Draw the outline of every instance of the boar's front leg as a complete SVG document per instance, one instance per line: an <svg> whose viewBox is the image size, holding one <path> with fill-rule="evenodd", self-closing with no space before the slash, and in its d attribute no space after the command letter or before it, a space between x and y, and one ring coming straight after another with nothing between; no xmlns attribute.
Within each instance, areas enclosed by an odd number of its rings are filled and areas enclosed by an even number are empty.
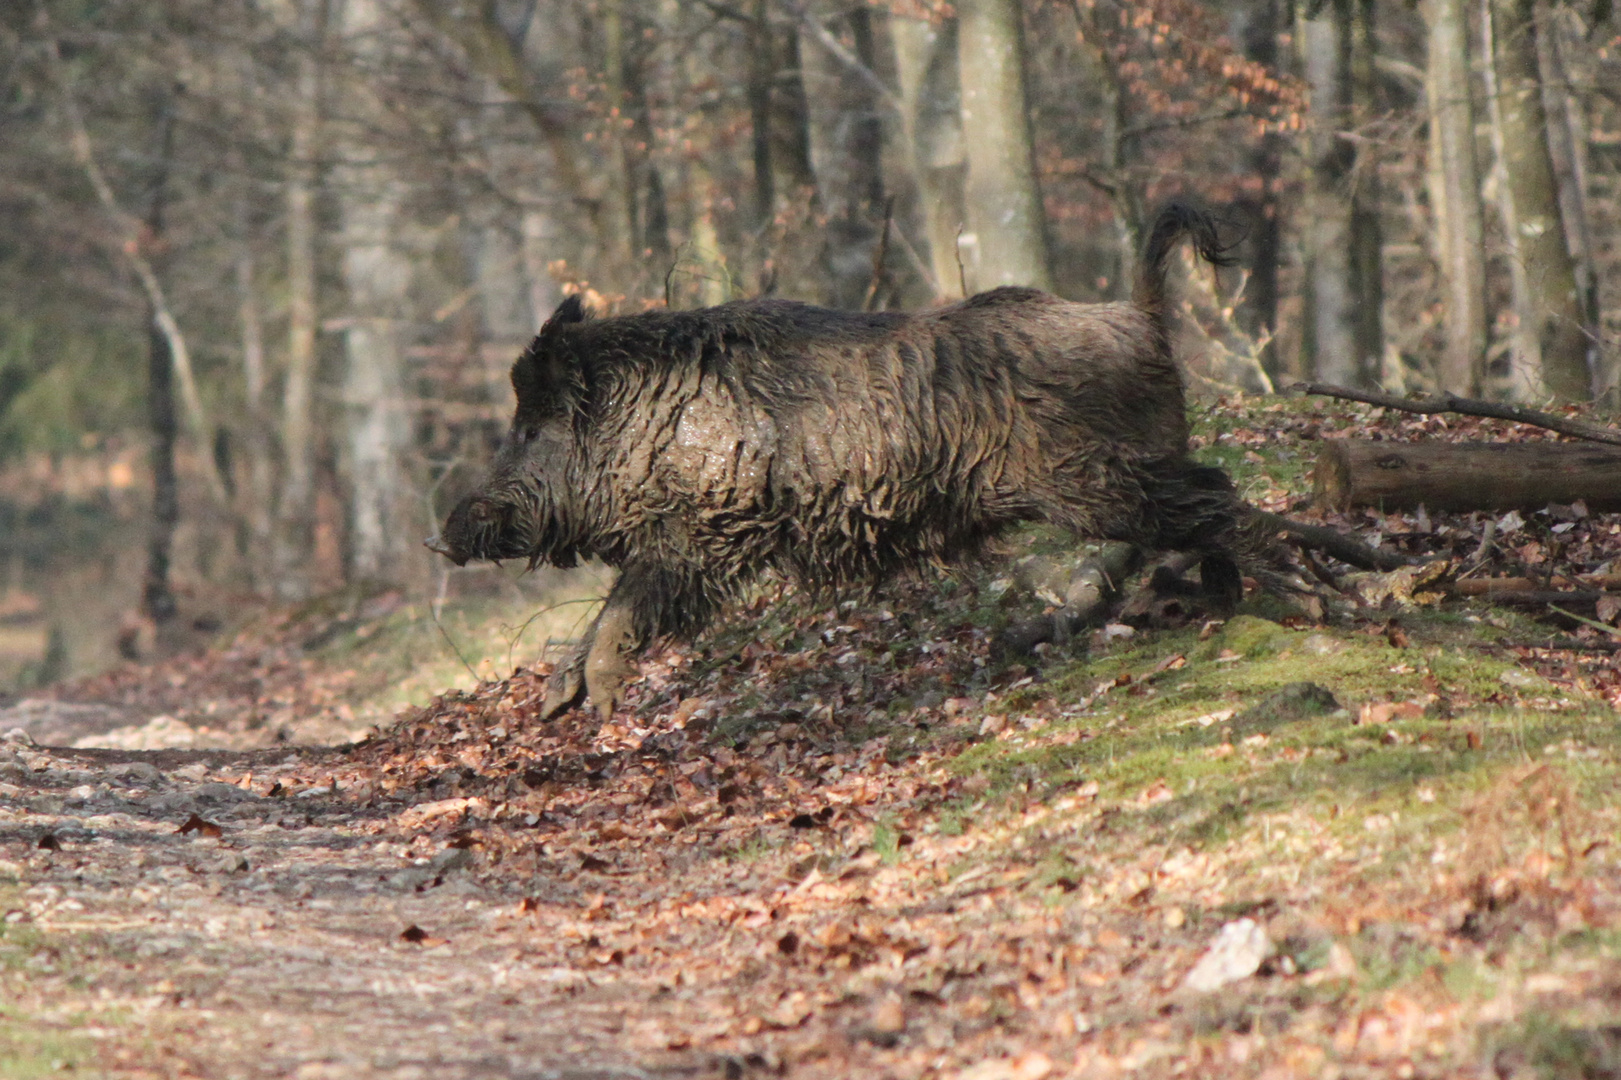
<svg viewBox="0 0 1621 1080"><path fill-rule="evenodd" d="M710 620L722 599L722 591L708 576L686 569L632 562L627 564L576 651L552 674L541 710L542 719L549 719L588 697L604 722L611 718L627 679L636 672L632 658L656 638L668 634L686 636L701 630Z"/></svg>

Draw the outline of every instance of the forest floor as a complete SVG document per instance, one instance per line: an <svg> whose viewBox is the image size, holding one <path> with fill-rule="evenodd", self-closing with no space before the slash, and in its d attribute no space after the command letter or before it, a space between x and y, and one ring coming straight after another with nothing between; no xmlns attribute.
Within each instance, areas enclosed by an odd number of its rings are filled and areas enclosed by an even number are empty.
<svg viewBox="0 0 1621 1080"><path fill-rule="evenodd" d="M1599 619L1550 627L1539 613L1445 599L1405 572L1355 577L1357 595L1318 622L1259 597L1232 619L1108 628L1009 666L991 657L996 630L1044 610L1067 544L1034 532L985 567L830 608L789 594L764 593L695 645L655 653L612 724L578 711L549 724L535 719L545 665L464 683L364 732L381 701L398 704L404 637L427 616L395 596L357 596L253 619L211 651L118 671L1 708L0 815L0 1075L243 1078L947 1077L968 1080L1136 1076L1621 1077L1621 679ZM1316 439L1339 432L1402 438L1544 437L1497 422L1423 420L1298 399L1218 407L1200 417L1202 456L1232 466L1249 498L1478 576L1606 571L1621 554L1621 519L1566 506L1509 515L1327 514L1301 507ZM504 659L494 630L459 647Z"/></svg>

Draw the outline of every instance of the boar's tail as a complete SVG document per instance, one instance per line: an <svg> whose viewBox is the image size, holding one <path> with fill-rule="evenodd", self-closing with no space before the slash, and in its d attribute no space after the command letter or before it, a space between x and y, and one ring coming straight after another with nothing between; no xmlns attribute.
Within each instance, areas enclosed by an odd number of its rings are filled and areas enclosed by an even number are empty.
<svg viewBox="0 0 1621 1080"><path fill-rule="evenodd" d="M1208 211L1194 203L1178 199L1166 203L1156 215L1146 240L1140 275L1133 297L1135 303L1148 311L1157 321L1162 318L1166 299L1166 263L1177 243L1185 236L1190 239L1200 257L1217 266L1232 266L1237 260L1230 253L1232 245L1223 243L1218 232L1220 221Z"/></svg>

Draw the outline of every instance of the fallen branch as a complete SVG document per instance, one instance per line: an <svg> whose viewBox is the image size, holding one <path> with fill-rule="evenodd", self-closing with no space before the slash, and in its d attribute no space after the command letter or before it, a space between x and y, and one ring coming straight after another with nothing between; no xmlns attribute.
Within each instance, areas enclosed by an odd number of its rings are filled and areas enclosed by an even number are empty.
<svg viewBox="0 0 1621 1080"><path fill-rule="evenodd" d="M1621 574L1591 574L1572 577L1555 575L1545 583L1524 577L1503 577L1462 579L1453 583L1450 590L1455 594L1465 596L1476 596L1491 595L1496 593L1533 591L1543 584L1561 587L1586 586L1590 589L1609 590L1621 589Z"/></svg>
<svg viewBox="0 0 1621 1080"><path fill-rule="evenodd" d="M1476 594L1481 598L1500 605L1532 607L1555 607L1560 606L1594 608L1605 593L1596 591L1540 589L1494 591Z"/></svg>
<svg viewBox="0 0 1621 1080"><path fill-rule="evenodd" d="M1428 399L1408 399L1376 392L1347 388L1329 384L1301 382L1293 384L1291 389L1310 395L1333 397L1421 415L1448 413L1506 420L1543 428L1573 437L1621 446L1621 431L1515 405L1464 398L1447 392Z"/></svg>
<svg viewBox="0 0 1621 1080"><path fill-rule="evenodd" d="M1559 651L1580 651L1614 653L1621 652L1621 640L1564 638L1535 641L1521 641L1517 640L1474 643L1475 647L1483 649L1541 649Z"/></svg>
<svg viewBox="0 0 1621 1080"><path fill-rule="evenodd" d="M1262 511L1254 511L1255 518L1268 527L1276 530L1298 546L1321 552L1359 569L1386 572L1406 566L1417 565L1421 560L1394 552L1374 548L1329 527L1303 524L1279 515Z"/></svg>

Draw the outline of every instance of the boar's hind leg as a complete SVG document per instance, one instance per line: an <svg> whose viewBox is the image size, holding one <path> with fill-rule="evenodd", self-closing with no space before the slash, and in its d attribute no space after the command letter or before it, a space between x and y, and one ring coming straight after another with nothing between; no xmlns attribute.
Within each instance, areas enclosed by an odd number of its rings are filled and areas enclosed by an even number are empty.
<svg viewBox="0 0 1621 1080"><path fill-rule="evenodd" d="M1242 577L1233 547L1243 508L1229 477L1219 468L1200 466L1185 458L1168 458L1130 463L1117 462L1089 488L1076 484L1074 502L1091 514L1092 528L1079 530L1113 540L1128 542L1150 551L1186 552L1199 557L1201 590L1215 609L1230 609L1242 598Z"/></svg>
<svg viewBox="0 0 1621 1080"><path fill-rule="evenodd" d="M627 679L636 672L631 658L654 639L665 634L691 635L708 623L723 598L723 591L703 574L663 565L627 564L577 650L553 673L541 711L543 718L549 718L577 704L583 696L589 697L605 723L611 717Z"/></svg>

